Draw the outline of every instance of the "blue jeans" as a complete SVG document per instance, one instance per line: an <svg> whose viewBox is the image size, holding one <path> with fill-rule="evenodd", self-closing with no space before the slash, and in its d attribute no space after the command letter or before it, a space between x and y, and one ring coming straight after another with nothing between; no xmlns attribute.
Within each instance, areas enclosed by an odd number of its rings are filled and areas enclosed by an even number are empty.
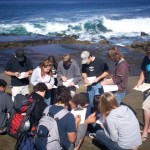
<svg viewBox="0 0 150 150"><path fill-rule="evenodd" d="M110 138L108 138L104 132L104 130L99 130L96 132L96 136L94 137L100 144L101 145L106 147L110 150L125 150L123 148L119 147L118 143L117 142L113 142Z"/></svg>
<svg viewBox="0 0 150 150"><path fill-rule="evenodd" d="M44 98L44 101L48 106L51 105L51 90L47 90Z"/></svg>
<svg viewBox="0 0 150 150"><path fill-rule="evenodd" d="M120 92L115 92L114 94L116 98L118 104L119 106L125 96L126 92L127 91L124 91L122 92L118 93Z"/></svg>
<svg viewBox="0 0 150 150"><path fill-rule="evenodd" d="M103 93L101 93L102 85L101 87L100 83L97 83L87 86L87 92L89 97L90 105L92 108L93 106L93 100L95 95L99 95Z"/></svg>

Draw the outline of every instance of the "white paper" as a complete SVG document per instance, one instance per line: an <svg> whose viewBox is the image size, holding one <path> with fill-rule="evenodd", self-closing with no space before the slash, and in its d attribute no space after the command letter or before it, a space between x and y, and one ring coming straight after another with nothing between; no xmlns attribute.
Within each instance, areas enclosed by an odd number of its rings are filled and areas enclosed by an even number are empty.
<svg viewBox="0 0 150 150"><path fill-rule="evenodd" d="M98 119L96 122L98 124L103 124L103 119L101 115L102 114L99 114L97 115Z"/></svg>
<svg viewBox="0 0 150 150"><path fill-rule="evenodd" d="M89 83L92 84L96 78L96 76L91 76L93 77L87 77L87 80L89 80Z"/></svg>
<svg viewBox="0 0 150 150"><path fill-rule="evenodd" d="M56 84L55 86L54 84L52 88L57 88Z"/></svg>
<svg viewBox="0 0 150 150"><path fill-rule="evenodd" d="M78 109L80 110L73 109L75 110L71 110L71 112L74 116L75 117L78 115L80 115L81 119L80 124L83 124L85 120L85 117L87 108L83 108L82 110Z"/></svg>
<svg viewBox="0 0 150 150"><path fill-rule="evenodd" d="M143 92L149 89L150 89L150 84L146 83L142 83L144 84L139 85L139 87L132 88L135 90Z"/></svg>
<svg viewBox="0 0 150 150"><path fill-rule="evenodd" d="M118 91L118 86L116 85L104 85L103 88L104 92L107 92Z"/></svg>
<svg viewBox="0 0 150 150"><path fill-rule="evenodd" d="M63 82L63 85L67 87L69 87L70 83L73 82L73 78L69 79L67 81ZM79 89L79 85L74 85L75 87Z"/></svg>
<svg viewBox="0 0 150 150"><path fill-rule="evenodd" d="M23 79L24 78L25 72L24 72L20 73L21 74L17 77L20 79Z"/></svg>

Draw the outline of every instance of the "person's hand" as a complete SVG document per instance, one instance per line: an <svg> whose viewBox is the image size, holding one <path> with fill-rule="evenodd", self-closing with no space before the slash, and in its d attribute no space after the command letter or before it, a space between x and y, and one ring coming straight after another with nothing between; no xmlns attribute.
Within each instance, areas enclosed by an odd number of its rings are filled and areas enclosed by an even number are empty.
<svg viewBox="0 0 150 150"><path fill-rule="evenodd" d="M63 82L66 82L67 81L67 77L63 76L61 78Z"/></svg>
<svg viewBox="0 0 150 150"><path fill-rule="evenodd" d="M15 72L14 75L15 77L19 77L20 75L20 73L19 72Z"/></svg>
<svg viewBox="0 0 150 150"><path fill-rule="evenodd" d="M23 77L24 78L28 78L29 77L29 73L27 72L26 71Z"/></svg>
<svg viewBox="0 0 150 150"><path fill-rule="evenodd" d="M54 87L50 84L47 84L47 87L49 90L53 88Z"/></svg>
<svg viewBox="0 0 150 150"><path fill-rule="evenodd" d="M100 80L97 78L95 78L93 82L94 83L96 83Z"/></svg>
<svg viewBox="0 0 150 150"><path fill-rule="evenodd" d="M96 113L93 113L89 116L88 117L85 121L86 124L89 124L97 122L96 121Z"/></svg>
<svg viewBox="0 0 150 150"><path fill-rule="evenodd" d="M107 79L104 80L100 82L102 83L100 83L102 87L103 86L106 85L106 81Z"/></svg>
<svg viewBox="0 0 150 150"><path fill-rule="evenodd" d="M71 82L67 85L70 87L70 86L74 86L74 82Z"/></svg>

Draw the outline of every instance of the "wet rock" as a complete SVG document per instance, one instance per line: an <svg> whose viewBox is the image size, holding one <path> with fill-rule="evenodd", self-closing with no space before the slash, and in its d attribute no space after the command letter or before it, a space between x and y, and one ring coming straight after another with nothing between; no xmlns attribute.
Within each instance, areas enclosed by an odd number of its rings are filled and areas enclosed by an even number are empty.
<svg viewBox="0 0 150 150"><path fill-rule="evenodd" d="M99 43L105 45L109 44L109 41L107 40L102 40L100 41L99 42Z"/></svg>
<svg viewBox="0 0 150 150"><path fill-rule="evenodd" d="M150 35L144 32L141 32L141 36L148 36Z"/></svg>

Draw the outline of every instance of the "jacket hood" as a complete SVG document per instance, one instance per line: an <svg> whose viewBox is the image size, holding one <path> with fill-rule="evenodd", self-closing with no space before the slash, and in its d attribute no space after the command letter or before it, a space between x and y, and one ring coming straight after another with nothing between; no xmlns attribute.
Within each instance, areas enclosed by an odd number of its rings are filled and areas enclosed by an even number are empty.
<svg viewBox="0 0 150 150"><path fill-rule="evenodd" d="M130 112L131 112L129 107L122 105L121 106L111 111L109 115L110 117L122 119L120 118L126 118L130 117Z"/></svg>

